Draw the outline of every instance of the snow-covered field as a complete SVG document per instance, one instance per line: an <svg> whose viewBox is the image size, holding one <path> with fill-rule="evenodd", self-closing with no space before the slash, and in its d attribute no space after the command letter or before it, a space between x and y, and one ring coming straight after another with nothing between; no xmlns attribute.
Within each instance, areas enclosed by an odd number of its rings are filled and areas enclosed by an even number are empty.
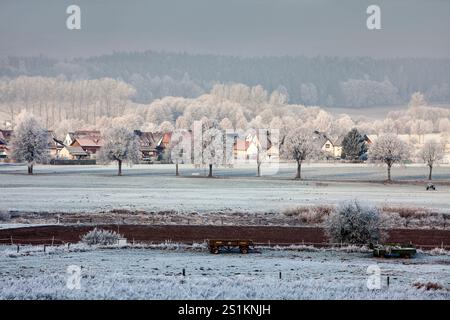
<svg viewBox="0 0 450 320"><path fill-rule="evenodd" d="M425 191L424 183L416 184L398 184L388 185L366 181L384 181L386 173L384 167L361 164L304 164L303 169L303 176L310 181L296 181L291 179L295 174L294 165L282 164L277 175L271 175L260 178L255 177L255 166L243 165L233 168L219 168L213 172L218 178L210 179L200 177L208 172L204 169L197 169L190 165L180 166L181 177L174 177L174 165L139 165L124 169L124 176L116 177L116 166L36 166L34 176L27 176L25 166L0 164L0 207L4 210L33 211L62 211L66 212L83 211L100 211L120 208L153 211L162 211L167 210L204 212L224 210L262 212L277 211L291 207L310 205L331 205L347 199L358 199L371 202L378 205L423 207L450 211L450 186L437 184L437 191L430 192ZM393 178L397 180L421 180L427 175L427 167L420 165L393 168ZM450 166L442 165L434 169L434 178L442 181L450 181Z"/></svg>
<svg viewBox="0 0 450 320"><path fill-rule="evenodd" d="M183 249L173 251L148 249L100 249L77 252L60 251L52 254L34 251L29 255L16 255L14 250L3 245L0 249L0 299L215 299L450 299L450 257L419 254L415 259L375 259L368 253L348 253L337 251L283 251L269 250L243 255L233 253L214 255L204 252L194 252ZM367 285L367 267L374 264L381 268L381 289L368 290ZM66 269L72 264L81 267L81 289L69 289L66 283L73 284ZM418 283L438 283L443 289L435 290L416 289L413 284ZM186 276L182 276L183 267L186 271ZM391 278L387 287L387 276Z"/></svg>

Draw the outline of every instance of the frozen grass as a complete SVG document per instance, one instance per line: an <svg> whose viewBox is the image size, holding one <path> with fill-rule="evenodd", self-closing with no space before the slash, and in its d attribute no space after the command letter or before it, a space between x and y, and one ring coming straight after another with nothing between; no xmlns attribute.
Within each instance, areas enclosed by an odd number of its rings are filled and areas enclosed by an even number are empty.
<svg viewBox="0 0 450 320"><path fill-rule="evenodd" d="M214 171L218 178L209 179L193 175L205 173L203 169L196 169L192 166L181 166L180 171L183 177L174 177L174 165L141 165L130 168L124 168L124 177L117 177L115 166L36 166L36 176L27 176L22 166L0 165L0 202L4 211L94 212L122 209L152 211L202 212L221 211L256 212L278 212L299 206L324 206L335 205L343 200L362 199L380 206L396 206L423 207L450 212L450 186L437 183L437 191L425 191L424 184L398 184L386 185L381 183L355 182L372 180L383 181L385 177L385 168L370 165L356 164L304 164L304 176L308 179L317 179L317 181L296 181L291 179L295 174L295 167L286 165L282 165L277 176L255 177L256 172L254 166L239 166L235 168L220 168ZM423 179L426 174L425 166L412 165L393 169L393 179L410 180ZM435 179L450 180L450 166L440 166L435 169ZM325 180L343 180L338 182Z"/></svg>
<svg viewBox="0 0 450 320"><path fill-rule="evenodd" d="M419 254L416 258L408 260L398 259L374 259L369 253L323 250L262 250L262 254L228 254L212 255L208 253L187 251L183 248L176 250L150 250L143 248L112 250L108 249L79 247L76 252L59 251L52 254L39 252L29 255L11 257L3 253L8 247L0 247L0 299L214 299L450 299L450 257ZM377 263L382 273L382 287L379 291L366 289L367 266ZM82 268L81 290L66 288L67 277L66 270L69 265L77 265ZM386 285L386 276L390 276L390 287ZM182 276L183 267L186 271L186 276Z"/></svg>

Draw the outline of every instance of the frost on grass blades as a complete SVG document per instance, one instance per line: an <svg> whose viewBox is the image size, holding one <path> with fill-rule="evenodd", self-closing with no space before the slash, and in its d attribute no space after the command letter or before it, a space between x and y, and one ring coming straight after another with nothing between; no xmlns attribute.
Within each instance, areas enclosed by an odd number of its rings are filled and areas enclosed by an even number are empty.
<svg viewBox="0 0 450 320"><path fill-rule="evenodd" d="M116 0L94 4L86 0L60 5L25 1L1 0L0 23L8 26L0 36L0 67L0 299L133 299L182 300L175 311L181 318L260 316L277 311L260 299L394 300L399 299L450 300L450 70L448 16L450 2L417 0L400 5L385 1L372 3L298 0L260 1L155 0L132 3ZM212 309L209 301L242 299Z"/></svg>

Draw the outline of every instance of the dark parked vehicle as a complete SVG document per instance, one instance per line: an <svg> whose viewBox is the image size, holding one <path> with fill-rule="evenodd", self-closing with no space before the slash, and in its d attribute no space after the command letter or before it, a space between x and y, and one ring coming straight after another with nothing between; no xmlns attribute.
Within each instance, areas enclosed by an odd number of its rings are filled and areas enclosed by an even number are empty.
<svg viewBox="0 0 450 320"><path fill-rule="evenodd" d="M412 258L417 252L415 246L411 244L388 243L381 245L382 244L373 245L371 244L370 248L373 249L373 257L383 257L387 258L392 257L408 258Z"/></svg>

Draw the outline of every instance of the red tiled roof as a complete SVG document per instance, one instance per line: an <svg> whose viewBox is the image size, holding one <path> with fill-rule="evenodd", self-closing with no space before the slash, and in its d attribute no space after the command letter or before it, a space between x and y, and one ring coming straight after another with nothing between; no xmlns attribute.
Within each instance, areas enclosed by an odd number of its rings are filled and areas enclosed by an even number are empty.
<svg viewBox="0 0 450 320"><path fill-rule="evenodd" d="M103 140L100 138L95 138L86 136L82 138L76 138L72 145L76 142L82 147L101 147L103 144Z"/></svg>
<svg viewBox="0 0 450 320"><path fill-rule="evenodd" d="M154 149L156 148L158 143L161 139L163 137L163 133L161 132L144 132L136 130L135 133L139 138L139 140L141 148Z"/></svg>
<svg viewBox="0 0 450 320"><path fill-rule="evenodd" d="M246 151L250 145L250 143L249 141L241 140L236 140L236 142L234 144L233 149L236 151Z"/></svg>
<svg viewBox="0 0 450 320"><path fill-rule="evenodd" d="M66 148L71 155L78 156L87 156L88 154L80 147L66 147Z"/></svg>

